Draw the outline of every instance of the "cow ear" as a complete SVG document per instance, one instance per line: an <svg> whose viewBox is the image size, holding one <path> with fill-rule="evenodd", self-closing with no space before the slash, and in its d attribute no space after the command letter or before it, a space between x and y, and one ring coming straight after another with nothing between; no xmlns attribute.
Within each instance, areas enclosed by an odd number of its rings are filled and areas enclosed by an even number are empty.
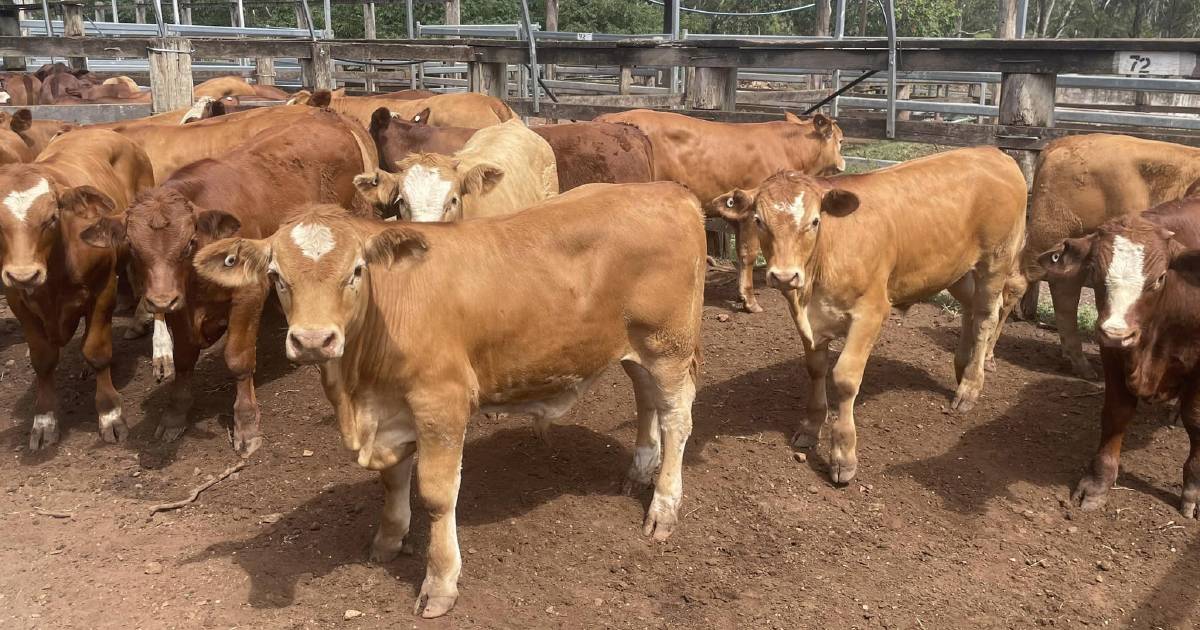
<svg viewBox="0 0 1200 630"><path fill-rule="evenodd" d="M199 213L196 220L196 232L212 240L217 240L233 236L241 226L240 220L226 212L218 210L206 210Z"/></svg>
<svg viewBox="0 0 1200 630"><path fill-rule="evenodd" d="M83 230L80 235L81 240L88 245L99 248L117 248L125 242L126 234L125 212L113 215L101 217L94 223Z"/></svg>
<svg viewBox="0 0 1200 630"><path fill-rule="evenodd" d="M270 256L270 247L268 241L242 238L226 238L210 244L200 249L193 259L193 264L200 276L218 285L228 288L237 288L259 283L265 275Z"/></svg>
<svg viewBox="0 0 1200 630"><path fill-rule="evenodd" d="M92 186L85 185L67 189L59 198L59 208L69 210L80 216L89 218L110 215L115 212L115 205L112 199Z"/></svg>
<svg viewBox="0 0 1200 630"><path fill-rule="evenodd" d="M735 189L714 199L711 204L723 218L732 221L739 221L749 218L753 213L753 209L756 196L755 191L747 191L740 189Z"/></svg>
<svg viewBox="0 0 1200 630"><path fill-rule="evenodd" d="M462 189L467 193L478 195L487 194L503 179L504 173L498 166L487 164L478 164L469 169L463 176L462 183Z"/></svg>
<svg viewBox="0 0 1200 630"><path fill-rule="evenodd" d="M1046 271L1047 277L1051 279L1069 279L1078 277L1082 272L1091 253L1097 236L1094 234L1083 237L1063 240L1052 249L1038 256L1038 262Z"/></svg>
<svg viewBox="0 0 1200 630"><path fill-rule="evenodd" d="M28 130L32 125L32 116L29 109L20 109L13 114L9 123L10 128L15 132L20 133Z"/></svg>
<svg viewBox="0 0 1200 630"><path fill-rule="evenodd" d="M313 93L308 103L309 106L321 108L325 108L329 107L333 96L329 90L318 90Z"/></svg>
<svg viewBox="0 0 1200 630"><path fill-rule="evenodd" d="M391 122L391 111L385 107L379 107L372 113L369 130L373 135L387 128Z"/></svg>
<svg viewBox="0 0 1200 630"><path fill-rule="evenodd" d="M419 259L428 249L428 244L420 233L408 227L397 226L388 228L368 239L365 249L365 258L368 265L381 265L388 268L394 263L405 258Z"/></svg>
<svg viewBox="0 0 1200 630"><path fill-rule="evenodd" d="M828 140L832 138L834 133L833 131L835 122L833 119L821 113L817 113L813 118L813 123L816 130L824 139Z"/></svg>
<svg viewBox="0 0 1200 630"><path fill-rule="evenodd" d="M311 99L312 95L310 91L302 89L293 94L291 98L286 101L286 104L291 105L307 105Z"/></svg>
<svg viewBox="0 0 1200 630"><path fill-rule="evenodd" d="M838 217L846 216L855 211L860 206L860 201L857 195L852 192L842 189L835 188L826 193L823 197L821 203L821 212L827 214Z"/></svg>
<svg viewBox="0 0 1200 630"><path fill-rule="evenodd" d="M801 118L793 113L789 111L790 112L785 112L785 121L787 122L794 123L798 124L803 122Z"/></svg>
<svg viewBox="0 0 1200 630"><path fill-rule="evenodd" d="M431 115L431 109L427 107L421 111L414 116L410 121L414 124L424 125L428 124L429 119Z"/></svg>
<svg viewBox="0 0 1200 630"><path fill-rule="evenodd" d="M353 182L356 188L363 194L370 194L379 186L379 176L380 172L378 169L372 172L364 173L357 175L353 178Z"/></svg>
<svg viewBox="0 0 1200 630"><path fill-rule="evenodd" d="M1200 285L1200 250L1186 250L1175 255L1170 259L1169 268L1177 273L1185 280L1191 284L1196 285Z"/></svg>

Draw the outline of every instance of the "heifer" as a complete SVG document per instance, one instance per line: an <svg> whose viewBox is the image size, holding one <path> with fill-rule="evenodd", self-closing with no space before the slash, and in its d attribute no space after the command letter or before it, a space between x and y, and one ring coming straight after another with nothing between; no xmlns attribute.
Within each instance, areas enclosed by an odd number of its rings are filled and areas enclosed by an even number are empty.
<svg viewBox="0 0 1200 630"><path fill-rule="evenodd" d="M1165 202L1181 198L1189 187L1200 179L1200 149L1169 143L1110 134L1089 134L1056 139L1040 153L1032 193L1027 242L1022 258L1023 281L1017 290L1023 294L1025 283L1035 283L1043 279L1044 271L1038 263L1038 257L1064 239L1087 235L1109 219L1136 213ZM1057 326L1065 355L1076 375L1090 380L1097 375L1084 355L1077 322L1078 307L1083 277L1047 278L1054 305Z"/></svg>
<svg viewBox="0 0 1200 630"><path fill-rule="evenodd" d="M1024 238L1025 182L1015 162L996 148L971 148L942 153L867 174L821 179L789 170L770 177L756 189L731 191L713 201L724 217L737 221L754 221L760 229L768 262L767 279L784 293L802 339L811 386L807 414L791 441L799 448L814 446L829 414L826 390L828 344L843 333L846 342L832 373L838 408L832 423L831 477L835 483L849 483L857 469L854 405L868 356L892 307L910 305L947 288L963 304L961 339L954 360L958 389L951 408L967 412L977 400L984 380L984 363L998 332L999 300Z"/></svg>
<svg viewBox="0 0 1200 630"><path fill-rule="evenodd" d="M805 120L786 112L785 120L762 123L725 123L706 121L675 113L646 110L634 110L597 117L598 121L625 123L635 126L649 138L652 148L655 179L674 181L690 188L700 199L709 200L734 188L754 188L767 178L782 170L793 170L812 175L822 175L845 170L845 162L841 155L842 132L834 120L821 114ZM739 294L747 311L762 311L753 291L753 266L759 252L758 232L752 221L736 222L739 275Z"/></svg>
<svg viewBox="0 0 1200 630"><path fill-rule="evenodd" d="M41 81L34 74L18 72L5 72L0 74L0 104L11 106L26 106L39 104L39 95L41 87Z"/></svg>
<svg viewBox="0 0 1200 630"><path fill-rule="evenodd" d="M29 447L35 451L58 441L59 429L55 410L54 373L62 347L72 339L81 319L85 322L82 349L86 361L96 371L96 408L101 438L110 442L122 441L128 431L122 416L121 398L112 384L110 366L112 351L111 322L116 295L117 252L92 249L83 243L79 234L96 219L124 207L135 192L152 184L150 162L137 146L119 135L103 130L76 130L57 139L33 163L0 166L0 242L0 274L8 304L22 325L36 377L36 395Z"/></svg>
<svg viewBox="0 0 1200 630"><path fill-rule="evenodd" d="M633 183L653 181L650 141L637 129L629 125L606 123L583 122L566 124L537 126L529 128L548 142L554 152L560 191L565 191L589 183ZM382 169L391 171L396 163L413 153L435 153L450 154L461 149L477 130L454 127L435 127L428 125L429 109L423 110L411 123L395 119L386 108L379 108L372 116L370 131L380 155Z"/></svg>
<svg viewBox="0 0 1200 630"><path fill-rule="evenodd" d="M372 97L334 96L328 106L334 110L345 114L357 120L366 128L370 127L372 116L377 109L384 107L400 118L410 120L425 109L429 109L429 124L440 126L479 128L495 125L511 120L519 120L514 112L501 100L484 94L467 92L459 93L440 94L423 99L405 100Z"/></svg>
<svg viewBox="0 0 1200 630"><path fill-rule="evenodd" d="M312 203L335 203L358 208L353 180L363 167L363 156L358 139L341 116L331 112L322 112L299 128L270 128L217 158L201 160L179 170L162 185L139 195L123 215L102 218L82 234L85 241L95 246L130 250L135 273L145 286L145 304L152 313L164 316L174 345L172 350L156 330L155 351L156 373L165 374L168 358L175 369L170 406L160 421L156 435L169 442L179 438L187 429L187 416L192 403L191 377L201 350L212 345L229 330L223 356L238 386L231 443L245 457L261 446L260 417L253 381L260 316L269 288L265 282L230 291L199 280L193 272L191 257L201 246L237 233L250 238L263 238L273 233L289 210Z"/></svg>
<svg viewBox="0 0 1200 630"><path fill-rule="evenodd" d="M409 485L414 463L420 480L418 494L432 513L427 572L415 608L425 617L439 617L455 605L461 562L455 528L455 512L467 420L477 411L531 413L542 427L562 416L608 366L619 360L634 384L638 423L636 455L627 475L626 491L650 484L662 461L642 532L662 541L675 529L682 489L681 466L696 388L705 264L705 240L699 202L683 188L669 183L584 186L514 216L449 225L386 224L346 219L339 210L317 207L297 217L268 240L228 239L202 249L195 260L202 275L231 287L273 281L288 318L287 355L295 362L320 364L326 395L333 404L345 446L357 452L359 465L380 471L386 492L382 521L373 541L371 558L384 562L400 552L410 526Z"/></svg>
<svg viewBox="0 0 1200 630"><path fill-rule="evenodd" d="M558 178L553 150L545 140L514 118L504 123L480 130L452 157L439 154L423 153L412 155L395 165L396 173L377 170L354 179L360 191L385 214L397 213L406 220L421 222L449 221L507 214L519 211L558 193Z"/></svg>
<svg viewBox="0 0 1200 630"><path fill-rule="evenodd" d="M1118 475L1122 441L1140 398L1158 402L1179 398L1182 419L1192 444L1184 468L1181 513L1187 518L1197 518L1200 491L1200 285L1200 197L1165 203L1141 214L1112 219L1087 236L1066 239L1037 259L1048 278L1096 283L1099 307L1099 336L1105 384L1100 445L1088 474L1082 478L1072 494L1073 502L1088 510L1102 506Z"/></svg>

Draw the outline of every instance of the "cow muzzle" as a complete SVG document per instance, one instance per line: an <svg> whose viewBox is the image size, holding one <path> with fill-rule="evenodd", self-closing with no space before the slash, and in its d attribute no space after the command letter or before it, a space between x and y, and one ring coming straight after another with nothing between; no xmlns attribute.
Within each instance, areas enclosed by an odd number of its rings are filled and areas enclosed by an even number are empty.
<svg viewBox="0 0 1200 630"><path fill-rule="evenodd" d="M767 280L769 285L782 290L799 289L803 287L804 279L802 272L795 269L777 269L773 268L768 270L767 275Z"/></svg>
<svg viewBox="0 0 1200 630"><path fill-rule="evenodd" d="M286 343L286 353L289 359L296 363L306 364L319 363L341 357L344 349L344 338L341 332L332 327L310 328L290 327Z"/></svg>
<svg viewBox="0 0 1200 630"><path fill-rule="evenodd" d="M15 289L31 290L42 286L46 279L46 270L44 266L38 265L24 265L20 266L10 265L4 267L1 276L5 286Z"/></svg>
<svg viewBox="0 0 1200 630"><path fill-rule="evenodd" d="M1137 328L1111 326L1106 324L1099 327L1099 340L1101 344L1111 347L1126 348L1134 346L1140 338L1140 330Z"/></svg>
<svg viewBox="0 0 1200 630"><path fill-rule="evenodd" d="M146 298L145 296L147 309L151 312L157 314L165 314L174 312L180 310L183 306L183 297L177 292L172 293L152 294L147 293Z"/></svg>

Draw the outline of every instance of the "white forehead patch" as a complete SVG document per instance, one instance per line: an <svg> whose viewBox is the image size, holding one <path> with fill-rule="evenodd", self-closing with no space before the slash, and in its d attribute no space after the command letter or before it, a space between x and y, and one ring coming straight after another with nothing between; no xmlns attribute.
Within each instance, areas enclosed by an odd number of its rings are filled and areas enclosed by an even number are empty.
<svg viewBox="0 0 1200 630"><path fill-rule="evenodd" d="M300 223L293 227L290 233L293 241L303 255L315 261L333 249L336 243L333 234L329 227L322 225L311 225Z"/></svg>
<svg viewBox="0 0 1200 630"><path fill-rule="evenodd" d="M48 193L50 190L48 182L44 179L40 179L33 187L23 191L12 191L4 198L4 205L14 217L20 221L24 222L28 212L34 202L41 196Z"/></svg>
<svg viewBox="0 0 1200 630"><path fill-rule="evenodd" d="M1102 328L1116 333L1128 329L1127 318L1129 310L1142 293L1145 280L1143 268L1144 258L1144 246L1136 243L1122 236L1114 236L1112 257L1105 280L1109 303L1109 316L1102 324Z"/></svg>
<svg viewBox="0 0 1200 630"><path fill-rule="evenodd" d="M804 225L806 210L804 203L805 192L800 191L790 204L780 204L777 208L778 211L790 214L794 219L797 225Z"/></svg>
<svg viewBox="0 0 1200 630"><path fill-rule="evenodd" d="M0 91L0 104L6 104L10 102L11 98L9 94L5 91Z"/></svg>
<svg viewBox="0 0 1200 630"><path fill-rule="evenodd" d="M408 219L415 222L437 222L443 220L445 200L453 185L453 181L445 179L439 171L417 163L406 170L403 183L403 192L407 205Z"/></svg>

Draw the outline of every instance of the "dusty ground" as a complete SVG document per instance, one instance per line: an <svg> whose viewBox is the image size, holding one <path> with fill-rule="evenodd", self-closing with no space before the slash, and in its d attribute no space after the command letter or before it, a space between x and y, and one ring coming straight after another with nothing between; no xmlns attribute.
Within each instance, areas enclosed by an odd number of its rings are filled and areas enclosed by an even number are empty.
<svg viewBox="0 0 1200 630"><path fill-rule="evenodd" d="M867 369L860 405L860 473L848 488L831 487L816 456L797 464L784 440L805 396L798 341L778 294L762 289L763 315L730 313L731 277L712 279L704 324L706 364L687 461L682 526L665 545L646 541L638 532L646 497L622 497L619 484L631 457L633 403L622 371L613 369L555 433L555 450L541 445L523 417L477 421L470 430L458 515L464 564L460 603L449 618L425 623L410 615L427 541L427 521L419 512L414 525L417 553L386 566L366 565L366 551L381 504L380 483L341 452L314 370L290 368L281 355L281 325L276 315L263 339L259 394L268 442L238 476L215 486L190 507L148 519L147 506L176 498L235 460L224 436L233 396L223 365L209 358L203 364L195 425L180 442L165 447L151 438L166 392L151 381L147 341L119 342L118 380L134 430L129 442L118 447L99 443L91 407L93 386L73 343L60 369L65 440L49 453L32 455L24 447L31 414L30 369L11 314L0 314L0 394L7 418L0 433L0 628L610 627L857 628L1194 627L1200 578L1198 527L1175 512L1186 439L1182 429L1158 424L1159 409L1146 412L1127 443L1124 473L1103 512L1079 513L1064 501L1095 446L1100 401L1095 385L1063 376L1053 333L1018 322L998 345L999 371L990 377L980 406L966 418L943 411L952 393L951 349L958 331L957 317L932 305L918 305L905 320L891 320ZM63 519L39 514L38 509L71 513ZM365 614L345 622L348 608Z"/></svg>

